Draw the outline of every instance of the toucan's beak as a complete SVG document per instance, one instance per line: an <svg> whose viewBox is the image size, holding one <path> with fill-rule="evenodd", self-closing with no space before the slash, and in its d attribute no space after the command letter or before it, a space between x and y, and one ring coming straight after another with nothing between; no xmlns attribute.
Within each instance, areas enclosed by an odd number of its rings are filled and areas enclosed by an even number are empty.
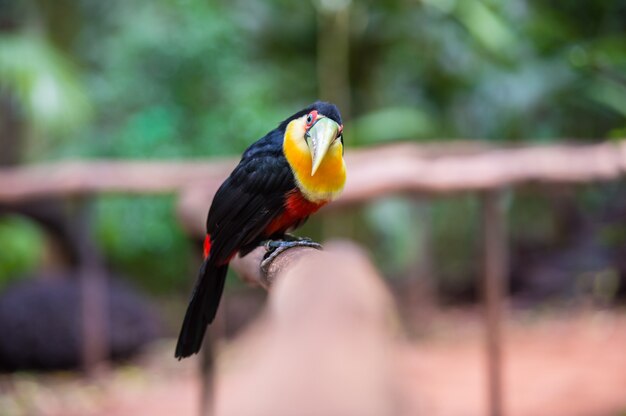
<svg viewBox="0 0 626 416"><path fill-rule="evenodd" d="M306 135L308 139L307 142L311 153L312 163L311 177L315 174L322 162L334 140L337 138L340 127L334 120L321 116L320 117L311 128L307 131Z"/></svg>

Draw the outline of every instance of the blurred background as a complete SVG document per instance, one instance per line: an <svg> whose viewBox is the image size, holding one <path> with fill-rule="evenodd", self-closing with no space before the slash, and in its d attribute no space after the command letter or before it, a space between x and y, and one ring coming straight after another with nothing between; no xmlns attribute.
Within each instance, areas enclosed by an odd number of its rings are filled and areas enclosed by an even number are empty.
<svg viewBox="0 0 626 416"><path fill-rule="evenodd" d="M626 136L626 4L607 0L581 2L466 0L322 0L306 1L108 0L0 0L0 168L76 159L186 160L236 156L287 116L318 98L336 102L344 115L347 150L402 141L440 145L517 146L614 140ZM134 414L153 398L174 395L171 414L195 414L198 377L193 364L173 360L173 345L200 259L200 239L183 228L176 214L176 196L100 194L88 201L62 197L16 203L0 203L0 331L0 415L49 415ZM522 340L544 338L546 361L563 350L550 350L554 327L563 339L584 341L584 333L626 333L623 307L626 295L626 185L623 181L583 186L527 186L506 193L510 248L507 288L511 325ZM449 339L480 345L480 204L477 196L469 193L440 199L400 196L379 199L354 207L329 211L313 219L298 233L318 239L349 238L366 247L395 294L412 340ZM96 270L108 292L111 357L118 361L97 381L86 385L81 369L79 275L83 269ZM259 311L265 294L247 287L232 274L216 339L233 334ZM626 366L609 366L620 378L606 382L597 409L584 414L608 415L626 411ZM618 356L626 345L607 340L585 350L589 359ZM470 360L457 350L449 362Z"/></svg>

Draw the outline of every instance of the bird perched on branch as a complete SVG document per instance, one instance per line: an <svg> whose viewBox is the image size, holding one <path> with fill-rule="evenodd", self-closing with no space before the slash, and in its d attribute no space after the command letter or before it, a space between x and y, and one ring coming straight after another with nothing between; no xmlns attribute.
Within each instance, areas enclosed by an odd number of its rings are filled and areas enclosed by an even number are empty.
<svg viewBox="0 0 626 416"><path fill-rule="evenodd" d="M238 164L216 193L209 211L206 225L207 233L204 243L204 257L179 336L175 356L180 359L199 352L207 326L213 321L221 298L229 262L238 253L244 255L263 244L272 249L297 245L318 245L308 240L295 238L286 234L288 230L298 227L311 215L327 203L337 197L344 187L346 172L343 156L343 126L340 114L336 106L325 102L317 102L288 118L246 150Z"/></svg>

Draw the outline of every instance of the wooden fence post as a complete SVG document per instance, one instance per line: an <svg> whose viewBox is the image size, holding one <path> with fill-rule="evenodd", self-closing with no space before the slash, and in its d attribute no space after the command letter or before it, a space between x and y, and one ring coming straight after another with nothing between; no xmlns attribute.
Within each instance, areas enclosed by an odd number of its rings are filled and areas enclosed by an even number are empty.
<svg viewBox="0 0 626 416"><path fill-rule="evenodd" d="M94 240L92 217L93 205L87 197L77 199L75 206L76 212L76 220L73 225L79 252L79 275L81 282L80 300L82 329L81 329L82 365L88 376L95 376L99 370L106 368L106 362L110 352L109 339L108 287L101 256Z"/></svg>
<svg viewBox="0 0 626 416"><path fill-rule="evenodd" d="M408 267L407 274L409 282L407 290L407 296L411 321L410 323L411 331L419 333L431 324L433 313L438 305L436 281L434 277L433 239L432 218L432 201L422 197L414 196L410 199L412 214L412 229L417 240L417 251Z"/></svg>
<svg viewBox="0 0 626 416"><path fill-rule="evenodd" d="M482 209L484 272L484 283L483 281L486 325L486 338L488 398L488 414L492 416L500 416L504 415L503 404L502 371L502 345L501 322L504 281L506 277L507 263L506 213L501 191L490 191L484 193L482 197L483 204Z"/></svg>
<svg viewBox="0 0 626 416"><path fill-rule="evenodd" d="M200 367L201 381L201 389L200 416L212 416L214 413L215 377L215 371L216 361L215 354L216 342L215 331L210 327L207 334L205 337L201 351Z"/></svg>

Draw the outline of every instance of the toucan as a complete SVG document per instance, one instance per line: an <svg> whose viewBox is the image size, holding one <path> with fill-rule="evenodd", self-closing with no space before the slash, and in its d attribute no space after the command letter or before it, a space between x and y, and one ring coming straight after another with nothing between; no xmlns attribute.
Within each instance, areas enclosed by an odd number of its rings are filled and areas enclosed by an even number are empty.
<svg viewBox="0 0 626 416"><path fill-rule="evenodd" d="M247 148L238 164L216 192L207 216L202 262L183 322L175 352L176 358L180 359L199 352L208 325L214 320L222 294L229 263L237 253L244 256L258 246L265 244L269 241L287 244L286 232L303 224L307 218L340 194L346 181L346 167L344 162L343 125L338 107L330 103L318 101L284 120L273 130Z"/></svg>

